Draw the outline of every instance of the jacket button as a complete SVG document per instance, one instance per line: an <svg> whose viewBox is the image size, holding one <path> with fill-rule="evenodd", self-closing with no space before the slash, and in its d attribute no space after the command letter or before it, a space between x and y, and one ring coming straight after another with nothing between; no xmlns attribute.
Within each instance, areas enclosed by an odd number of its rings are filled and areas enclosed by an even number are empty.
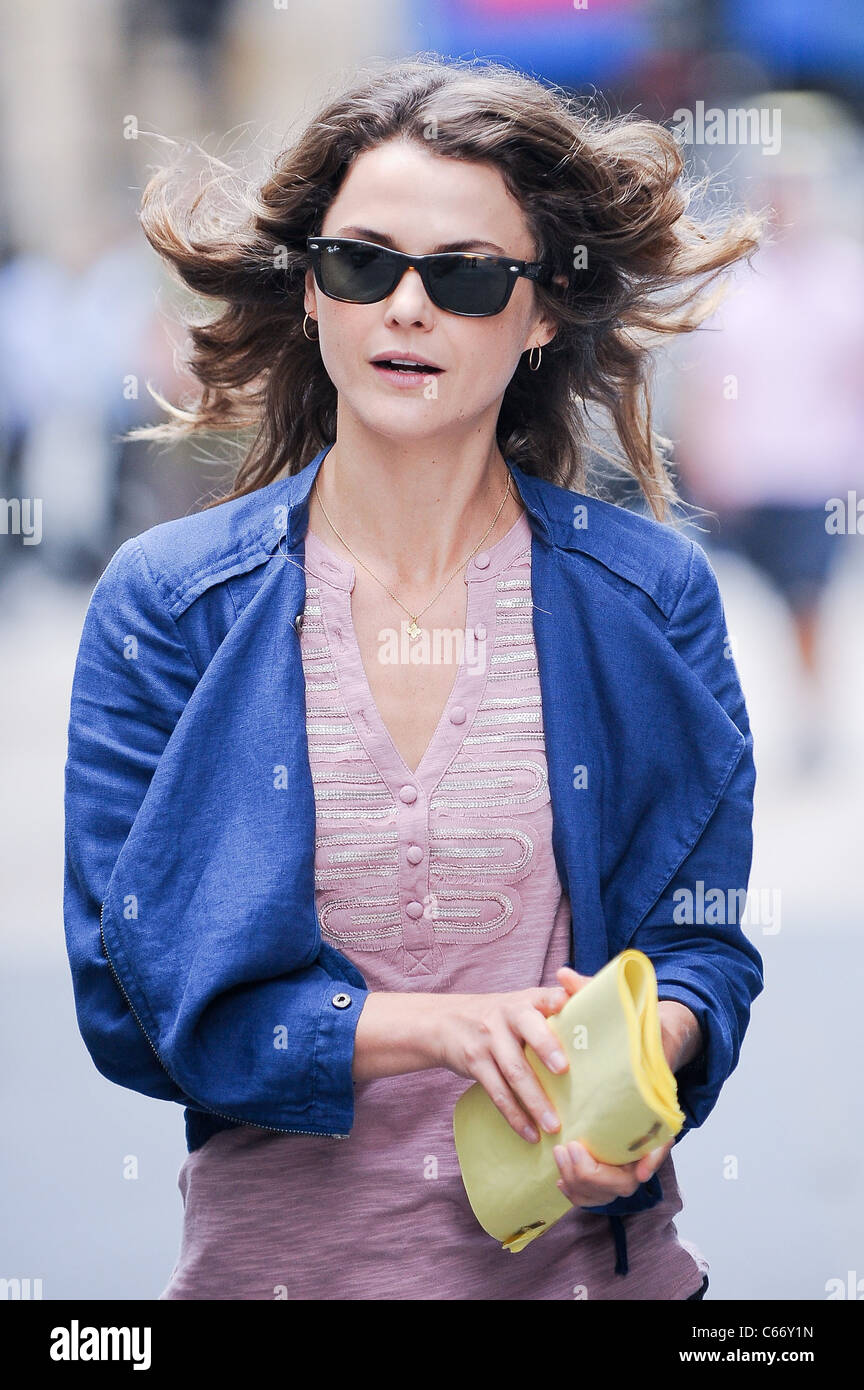
<svg viewBox="0 0 864 1390"><path fill-rule="evenodd" d="M334 1006L341 1009L349 1006L352 1002L350 994L345 993L338 993L332 997L331 1001Z"/></svg>
<svg viewBox="0 0 864 1390"><path fill-rule="evenodd" d="M488 552L482 551L476 555L474 562L477 569L484 569L488 567L490 563L490 556Z"/></svg>
<svg viewBox="0 0 864 1390"><path fill-rule="evenodd" d="M302 629L304 620L304 613L300 612L296 617L294 621L295 629L299 635Z"/></svg>

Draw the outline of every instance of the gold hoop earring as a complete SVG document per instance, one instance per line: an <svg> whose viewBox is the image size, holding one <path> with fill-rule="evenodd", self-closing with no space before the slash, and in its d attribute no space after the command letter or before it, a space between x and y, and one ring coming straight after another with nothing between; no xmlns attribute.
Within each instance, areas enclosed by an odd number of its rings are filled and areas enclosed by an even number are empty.
<svg viewBox="0 0 864 1390"><path fill-rule="evenodd" d="M540 366L542 358L542 348L540 345L536 345L530 350L529 357L529 368L533 371L537 371ZM536 349L538 354L536 366L533 361L533 355Z"/></svg>
<svg viewBox="0 0 864 1390"><path fill-rule="evenodd" d="M303 332L305 337L310 341L317 341L317 335L311 337L306 331L306 321L311 317L307 312L303 321ZM316 322L318 320L312 320Z"/></svg>

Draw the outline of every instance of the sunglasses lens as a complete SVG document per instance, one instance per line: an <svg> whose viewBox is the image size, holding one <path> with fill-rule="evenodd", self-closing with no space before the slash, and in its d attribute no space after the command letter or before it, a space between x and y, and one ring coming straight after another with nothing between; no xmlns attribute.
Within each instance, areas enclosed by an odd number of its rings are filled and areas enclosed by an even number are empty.
<svg viewBox="0 0 864 1390"><path fill-rule="evenodd" d="M451 258L445 256L430 263L429 277L434 297L439 306L449 311L474 316L485 316L499 312L505 305L511 280L503 266L474 257L461 255Z"/></svg>
<svg viewBox="0 0 864 1390"><path fill-rule="evenodd" d="M394 266L372 245L323 245L320 252L320 268L324 292L336 298L358 303L372 303L384 298L394 287Z"/></svg>
<svg viewBox="0 0 864 1390"><path fill-rule="evenodd" d="M471 316L487 316L501 312L508 300L512 282L505 268L480 256L449 254L429 259L426 270L430 294L436 304L446 311ZM337 299L355 303L374 303L386 298L398 283L401 266L393 261L385 249L370 243L337 241L330 244L322 243L320 251L320 284L325 293Z"/></svg>

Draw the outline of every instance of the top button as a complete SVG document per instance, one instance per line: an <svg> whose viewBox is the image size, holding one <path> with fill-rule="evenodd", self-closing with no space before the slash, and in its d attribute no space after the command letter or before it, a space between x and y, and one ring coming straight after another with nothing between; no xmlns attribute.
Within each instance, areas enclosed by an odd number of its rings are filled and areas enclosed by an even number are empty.
<svg viewBox="0 0 864 1390"><path fill-rule="evenodd" d="M409 784L402 787L399 792L400 800L406 804L410 804L417 800L417 789L413 786Z"/></svg>
<svg viewBox="0 0 864 1390"><path fill-rule="evenodd" d="M476 555L474 561L476 568L483 569L487 568L490 563L490 556L488 552L482 551Z"/></svg>

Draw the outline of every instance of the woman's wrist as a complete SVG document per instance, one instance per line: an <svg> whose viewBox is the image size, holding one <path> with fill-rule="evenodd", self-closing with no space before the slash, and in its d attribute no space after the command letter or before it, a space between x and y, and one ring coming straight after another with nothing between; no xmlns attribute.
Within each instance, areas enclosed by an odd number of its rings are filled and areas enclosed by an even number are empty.
<svg viewBox="0 0 864 1390"><path fill-rule="evenodd" d="M701 1027L694 1013L686 1006L674 1000L660 1000L659 1005L661 1035L666 1061L674 1074L698 1057L704 1045Z"/></svg>
<svg viewBox="0 0 864 1390"><path fill-rule="evenodd" d="M416 993L373 991L367 995L355 1032L352 1076L355 1081L371 1080L380 1077L410 1073L439 1065L435 1051L437 1009L442 1004L443 996L431 993Z"/></svg>

